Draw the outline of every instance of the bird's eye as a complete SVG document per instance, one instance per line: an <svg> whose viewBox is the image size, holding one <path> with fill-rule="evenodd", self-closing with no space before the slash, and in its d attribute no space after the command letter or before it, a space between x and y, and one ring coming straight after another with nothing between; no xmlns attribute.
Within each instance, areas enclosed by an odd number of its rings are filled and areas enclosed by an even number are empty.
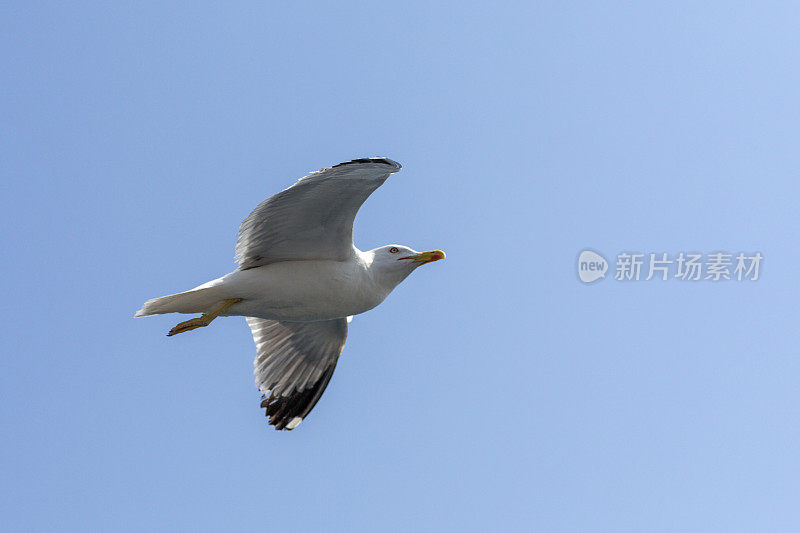
<svg viewBox="0 0 800 533"><path fill-rule="evenodd" d="M391 247L389 250L390 253L394 254L399 252L399 249L396 247Z"/></svg>

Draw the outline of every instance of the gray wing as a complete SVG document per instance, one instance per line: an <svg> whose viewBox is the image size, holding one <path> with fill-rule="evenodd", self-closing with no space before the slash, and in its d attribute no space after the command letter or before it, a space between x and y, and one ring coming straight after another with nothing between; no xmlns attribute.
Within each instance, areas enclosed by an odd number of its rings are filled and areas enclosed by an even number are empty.
<svg viewBox="0 0 800 533"><path fill-rule="evenodd" d="M295 428L315 406L331 378L339 356L343 350L348 330L346 318L312 322L281 322L251 317L246 317L247 322L251 329L257 349L257 355L254 361L255 384L263 392L261 407L265 407L269 423L279 430Z"/></svg>
<svg viewBox="0 0 800 533"><path fill-rule="evenodd" d="M287 189L262 202L241 224L236 245L236 259L243 270L281 261L319 259L344 260L350 256L353 247L352 232L354 219L359 208L370 195L392 174L400 170L402 165L386 158L375 157L355 160L318 171L303 178Z"/></svg>

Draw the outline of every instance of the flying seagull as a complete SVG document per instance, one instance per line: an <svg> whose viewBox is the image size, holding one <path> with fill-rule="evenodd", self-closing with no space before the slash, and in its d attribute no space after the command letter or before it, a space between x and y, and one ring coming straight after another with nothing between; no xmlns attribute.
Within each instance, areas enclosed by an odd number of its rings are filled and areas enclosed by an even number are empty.
<svg viewBox="0 0 800 533"><path fill-rule="evenodd" d="M279 430L296 428L318 402L330 380L344 346L351 316L368 311L382 302L394 288L419 266L446 258L442 250L418 252L406 246L391 244L364 252L354 246L352 236L354 219L360 206L392 174L401 170L401 165L382 156L349 161L307 175L288 188L262 202L241 224L235 249L238 268L233 272L188 291L150 300L136 313L136 317L170 313L203 313L198 317L178 324L169 331L170 336L207 326L218 316L244 316L253 334L257 353L254 363L255 383L263 394L261 403L272 426Z"/></svg>

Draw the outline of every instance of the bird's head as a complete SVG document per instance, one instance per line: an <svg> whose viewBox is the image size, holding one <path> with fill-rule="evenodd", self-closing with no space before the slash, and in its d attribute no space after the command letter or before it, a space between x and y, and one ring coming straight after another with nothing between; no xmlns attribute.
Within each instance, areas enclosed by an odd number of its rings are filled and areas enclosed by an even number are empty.
<svg viewBox="0 0 800 533"><path fill-rule="evenodd" d="M402 280L415 269L425 264L440 260L445 258L445 253L441 250L434 250L422 252L418 252L406 246L395 244L391 244L374 249L369 252L372 256L371 268L380 273L397 276Z"/></svg>

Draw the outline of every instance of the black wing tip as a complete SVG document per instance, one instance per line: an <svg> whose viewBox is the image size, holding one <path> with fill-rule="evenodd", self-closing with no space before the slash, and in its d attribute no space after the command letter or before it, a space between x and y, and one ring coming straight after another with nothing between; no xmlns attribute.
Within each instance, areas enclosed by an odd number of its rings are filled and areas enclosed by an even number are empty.
<svg viewBox="0 0 800 533"><path fill-rule="evenodd" d="M351 160L351 161L340 163L330 168L335 168L349 165L353 165L369 163L374 163L387 165L393 167L396 171L401 169L402 165L390 159L383 157L377 157L360 158Z"/></svg>
<svg viewBox="0 0 800 533"><path fill-rule="evenodd" d="M285 430L290 431L299 425L318 402L333 375L336 364L332 364L312 386L302 391L294 391L290 395L278 397L263 395L260 406L266 409L266 416L269 420L269 424L274 426L276 430Z"/></svg>

